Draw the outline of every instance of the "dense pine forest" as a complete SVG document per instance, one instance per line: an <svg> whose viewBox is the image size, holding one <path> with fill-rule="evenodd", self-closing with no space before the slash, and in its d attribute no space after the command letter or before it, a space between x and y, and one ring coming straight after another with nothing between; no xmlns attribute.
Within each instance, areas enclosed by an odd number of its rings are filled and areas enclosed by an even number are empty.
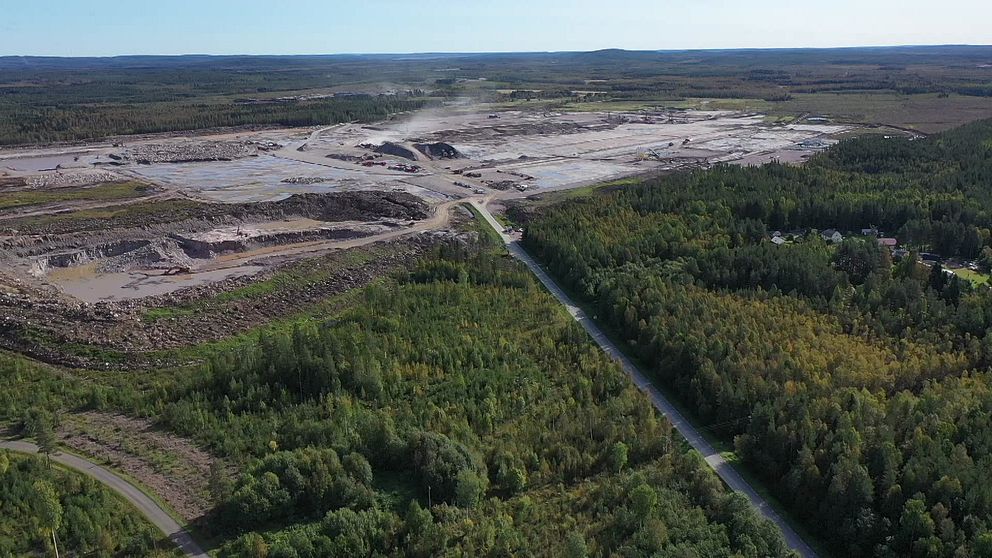
<svg viewBox="0 0 992 558"><path fill-rule="evenodd" d="M1 380L13 389L0 392L0 411L30 434L34 424L50 421L53 413L97 409L156 417L161 426L195 440L234 467L211 471L213 510L196 528L223 557L426 556L789 556L775 525L760 518L744 497L730 493L649 402L520 265L490 248L453 244L414 268L365 289L342 312L269 329L248 342L217 353L201 369L165 373L108 386L99 374L67 377L48 367L4 356Z"/></svg>
<svg viewBox="0 0 992 558"><path fill-rule="evenodd" d="M50 530L55 527L62 555L111 557L140 556L170 557L179 555L168 541L161 541L161 534L103 486L85 476L60 470L49 464L44 457L22 456L0 450L0 557L53 555L54 551Z"/></svg>
<svg viewBox="0 0 992 558"><path fill-rule="evenodd" d="M268 104L245 104L211 101L181 101L134 103L107 103L83 106L46 105L25 107L0 103L0 145L73 141L123 135L242 126L313 126L355 121L370 122L383 120L395 113L423 108L426 101L405 96L363 95L313 100L299 100Z"/></svg>
<svg viewBox="0 0 992 558"><path fill-rule="evenodd" d="M786 506L843 556L992 557L992 372L992 290L948 273L939 261L977 259L976 267L987 272L992 252L992 122L985 120L926 139L868 138L845 141L802 167L771 165L758 168L722 167L650 180L642 184L540 208L529 215L524 244L593 310L663 384L671 388L704 425L732 443L746 466L766 482ZM893 252L859 231L873 227L898 240L907 252ZM817 230L837 229L848 237L837 244L823 239ZM916 253L934 254L923 264ZM770 242L778 231L786 241Z"/></svg>

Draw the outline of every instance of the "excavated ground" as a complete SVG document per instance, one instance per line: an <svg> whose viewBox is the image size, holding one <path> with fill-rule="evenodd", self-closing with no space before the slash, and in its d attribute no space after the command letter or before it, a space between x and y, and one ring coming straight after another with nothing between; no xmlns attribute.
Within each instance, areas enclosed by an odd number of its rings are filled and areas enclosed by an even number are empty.
<svg viewBox="0 0 992 558"><path fill-rule="evenodd" d="M293 246L321 240L348 240L402 229L429 216L429 206L419 198L403 192L340 192L329 194L298 194L280 201L245 204L214 204L182 200L169 200L109 208L0 220L7 234L0 236L0 257L11 269L61 288L65 292L87 302L152 296L195 285L256 273L260 268L247 261L228 262L226 256L272 248L267 255L277 256L279 246Z"/></svg>
<svg viewBox="0 0 992 558"><path fill-rule="evenodd" d="M281 261L277 258L260 262L262 271L252 277L238 277L179 290L163 295L130 300L85 304L66 297L51 287L43 287L0 273L0 346L46 361L73 367L93 369L126 369L187 364L183 361L170 361L165 351L228 338L280 318L309 313L340 295L414 263L439 242L448 240L444 235L419 235L410 239L339 251L301 261Z"/></svg>
<svg viewBox="0 0 992 558"><path fill-rule="evenodd" d="M362 191L296 195L276 202L219 204L173 199L0 220L6 233L0 238L0 346L55 363L84 368L128 368L163 364L161 352L223 339L279 318L309 311L325 300L367 283L419 257L435 238L421 234L411 239L341 250L350 239L402 232L433 215L424 200L403 192Z"/></svg>
<svg viewBox="0 0 992 558"><path fill-rule="evenodd" d="M316 129L265 130L125 138L126 144L97 143L69 148L47 147L0 150L0 345L68 366L119 368L160 364L166 352L237 335L274 319L310 311L334 297L412 262L439 239L437 232L449 229L449 209L468 199L506 201L532 194L576 187L621 177L704 166L717 162L760 163L766 159L799 160L813 152L803 145L831 142L843 126L794 124L770 125L759 115L732 112L672 111L653 113L564 113L505 111L492 118L491 109L453 106L407 114L375 125L345 124Z"/></svg>

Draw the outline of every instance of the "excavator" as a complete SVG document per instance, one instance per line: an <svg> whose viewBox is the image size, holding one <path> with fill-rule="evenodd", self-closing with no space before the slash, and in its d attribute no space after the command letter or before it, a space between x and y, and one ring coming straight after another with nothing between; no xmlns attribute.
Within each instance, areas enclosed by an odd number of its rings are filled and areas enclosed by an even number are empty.
<svg viewBox="0 0 992 558"><path fill-rule="evenodd" d="M191 273L191 268L184 266L174 266L165 270L161 275L164 276L173 276L181 274L186 274Z"/></svg>

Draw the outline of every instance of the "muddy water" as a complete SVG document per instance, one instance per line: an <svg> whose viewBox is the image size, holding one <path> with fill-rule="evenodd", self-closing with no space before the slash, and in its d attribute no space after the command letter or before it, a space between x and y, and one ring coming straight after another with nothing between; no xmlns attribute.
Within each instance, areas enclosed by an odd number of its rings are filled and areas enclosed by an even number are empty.
<svg viewBox="0 0 992 558"><path fill-rule="evenodd" d="M54 169L60 165L64 168L73 167L78 167L83 168L87 166L81 155L78 161L74 161L75 157L83 154L71 154L35 157L13 158L0 160L0 168L10 169L15 171L24 172L37 172Z"/></svg>
<svg viewBox="0 0 992 558"><path fill-rule="evenodd" d="M211 283L232 277L252 275L264 269L261 265L242 265L230 268L173 276L150 275L139 272L97 274L74 268L72 273L53 273L48 276L49 281L61 288L63 292L85 302L92 303L102 301L132 299L170 293L183 288Z"/></svg>

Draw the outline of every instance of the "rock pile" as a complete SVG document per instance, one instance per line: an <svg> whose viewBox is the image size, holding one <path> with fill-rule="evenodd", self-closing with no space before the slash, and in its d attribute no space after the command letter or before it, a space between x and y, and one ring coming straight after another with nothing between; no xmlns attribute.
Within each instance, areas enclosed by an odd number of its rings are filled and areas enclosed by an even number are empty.
<svg viewBox="0 0 992 558"><path fill-rule="evenodd" d="M417 155L409 149L401 145L390 142L386 142L381 145L374 148L375 152L387 155L404 158L410 160L417 160Z"/></svg>
<svg viewBox="0 0 992 558"><path fill-rule="evenodd" d="M68 187L85 186L95 184L120 181L122 180L122 176L107 172L74 172L70 173L62 172L51 172L30 176L25 179L28 186L35 188L47 188Z"/></svg>
<svg viewBox="0 0 992 558"><path fill-rule="evenodd" d="M314 184L323 183L331 181L331 178L320 177L292 177L281 180L282 183L291 184L296 184L307 185Z"/></svg>
<svg viewBox="0 0 992 558"><path fill-rule="evenodd" d="M444 142L437 142L435 143L422 143L414 144L415 148L426 156L431 159L453 159L461 157L461 153L453 146Z"/></svg>
<svg viewBox="0 0 992 558"><path fill-rule="evenodd" d="M258 155L259 147L253 142L189 142L185 143L151 144L139 145L129 148L121 157L139 164L194 162L217 161L227 161L250 157Z"/></svg>

